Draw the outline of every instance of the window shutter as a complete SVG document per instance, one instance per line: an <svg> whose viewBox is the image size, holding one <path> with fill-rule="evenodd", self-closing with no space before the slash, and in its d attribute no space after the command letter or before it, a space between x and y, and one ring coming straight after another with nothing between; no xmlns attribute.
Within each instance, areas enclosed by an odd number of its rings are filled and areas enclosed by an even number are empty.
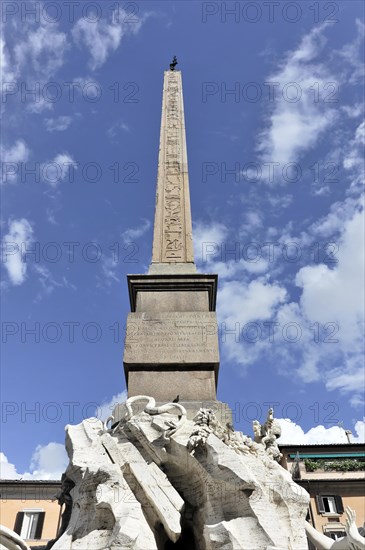
<svg viewBox="0 0 365 550"><path fill-rule="evenodd" d="M35 532L35 539L40 539L42 538L42 534L43 526L44 522L45 512L40 512L38 515L38 519Z"/></svg>
<svg viewBox="0 0 365 550"><path fill-rule="evenodd" d="M325 508L324 506L322 497L318 496L315 497L316 501L316 504L318 513L325 513Z"/></svg>
<svg viewBox="0 0 365 550"><path fill-rule="evenodd" d="M342 499L342 497L338 495L335 495L334 498L335 498L336 508L338 514L342 514L344 513L344 509Z"/></svg>
<svg viewBox="0 0 365 550"><path fill-rule="evenodd" d="M23 522L24 514L24 512L18 512L16 517L14 529L14 532L20 535Z"/></svg>

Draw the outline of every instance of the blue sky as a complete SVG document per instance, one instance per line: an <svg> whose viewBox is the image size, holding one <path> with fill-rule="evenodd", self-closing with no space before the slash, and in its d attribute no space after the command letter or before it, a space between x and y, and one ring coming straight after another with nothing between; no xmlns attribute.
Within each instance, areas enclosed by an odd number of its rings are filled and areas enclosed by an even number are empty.
<svg viewBox="0 0 365 550"><path fill-rule="evenodd" d="M163 72L176 53L183 79L194 240L199 271L219 274L218 312L221 359L218 398L233 408L236 428L250 434L252 419L264 419L268 407L273 403L287 442L346 441L342 426L352 430L354 442L364 438L363 367L363 277L364 15L362 2L331 3L319 2L268 3L236 2L79 2L71 9L68 3L28 2L5 2L3 17L2 105L4 128L2 139L2 414L1 433L3 477L50 477L59 475L65 465L64 426L95 414L106 414L111 403L126 396L122 360L125 319L129 310L126 274L147 272L151 257Z"/></svg>

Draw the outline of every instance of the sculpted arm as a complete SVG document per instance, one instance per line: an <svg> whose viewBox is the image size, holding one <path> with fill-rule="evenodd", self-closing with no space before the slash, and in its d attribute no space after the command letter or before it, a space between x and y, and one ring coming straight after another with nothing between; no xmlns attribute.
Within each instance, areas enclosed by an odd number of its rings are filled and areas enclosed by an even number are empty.
<svg viewBox="0 0 365 550"><path fill-rule="evenodd" d="M305 526L306 533L311 542L316 546L318 550L331 550L333 547L335 541L323 534L319 532L311 525L306 521Z"/></svg>
<svg viewBox="0 0 365 550"><path fill-rule="evenodd" d="M346 530L347 536L334 541L316 530L307 522L305 522L305 529L308 537L315 546L320 550L365 550L365 539L360 534L356 526L356 514L350 507L346 507Z"/></svg>

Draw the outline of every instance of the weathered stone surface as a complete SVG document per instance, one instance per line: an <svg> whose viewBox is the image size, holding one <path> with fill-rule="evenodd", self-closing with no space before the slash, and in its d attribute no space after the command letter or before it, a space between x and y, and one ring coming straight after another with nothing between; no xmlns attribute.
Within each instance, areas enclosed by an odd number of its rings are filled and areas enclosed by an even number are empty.
<svg viewBox="0 0 365 550"><path fill-rule="evenodd" d="M157 314L161 312L178 312L209 311L209 297L207 291L191 291L189 292L176 290L172 291L149 292L147 291L138 293L136 309L137 312L144 312Z"/></svg>
<svg viewBox="0 0 365 550"><path fill-rule="evenodd" d="M124 353L124 365L128 388L128 395L133 396L143 394L153 395L156 400L160 401L173 400L178 394L182 400L215 400L219 359L216 313L207 311L187 312L130 313L128 317Z"/></svg>
<svg viewBox="0 0 365 550"><path fill-rule="evenodd" d="M163 550L168 542L184 541L182 547L193 550L266 550L270 549L307 550L304 524L309 496L274 459L263 439L271 434L269 422L264 436L258 442L218 423L211 410L203 409L194 421L188 420L182 406L172 403L158 407L152 398L141 396L140 401L146 404L142 412L137 398L127 400L125 418L113 429L104 431L100 422L95 419L89 419L78 426L68 427L67 446L70 457L70 466L65 474L76 483L72 492L74 506L70 522L66 532L54 546L55 550L77 549L114 550L118 549Z"/></svg>
<svg viewBox="0 0 365 550"><path fill-rule="evenodd" d="M192 266L194 261L188 174L184 112L182 90L181 71L164 71L164 81L158 171L152 264L187 264Z"/></svg>
<svg viewBox="0 0 365 550"><path fill-rule="evenodd" d="M138 550L157 550L156 541L143 512L141 504L137 501L122 473L121 468L125 464L118 462L113 462L103 444L103 424L95 418L90 418L79 425L67 427L66 449L70 457L70 464L67 470L67 476L75 482L75 487L72 491L73 503L73 509L69 526L64 534L53 547L54 550L66 550L70 549L89 550L103 550L109 548L118 548Z"/></svg>
<svg viewBox="0 0 365 550"><path fill-rule="evenodd" d="M148 370L142 371L129 371L128 378L128 393L129 397L141 394L150 394L154 396L156 400L160 401L173 400L178 394L182 400L196 400L200 399L207 400L214 400L216 397L216 378L213 370L203 370L197 371L192 367L187 371L182 370L178 371L172 370L153 370L151 366Z"/></svg>
<svg viewBox="0 0 365 550"><path fill-rule="evenodd" d="M124 364L128 366L137 365L174 365L178 364L184 366L200 364L217 367L219 363L219 357L216 316L214 312L160 312L155 314L141 313L128 313L124 355Z"/></svg>

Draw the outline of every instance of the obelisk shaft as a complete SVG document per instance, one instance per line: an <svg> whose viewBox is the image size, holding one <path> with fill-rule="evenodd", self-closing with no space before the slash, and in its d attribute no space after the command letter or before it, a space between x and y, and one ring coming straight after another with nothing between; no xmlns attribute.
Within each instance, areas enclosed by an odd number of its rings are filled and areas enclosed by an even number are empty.
<svg viewBox="0 0 365 550"><path fill-rule="evenodd" d="M149 273L175 272L195 272L192 231L186 141L182 86L181 71L170 71L164 72L164 81L159 156L157 186L152 262Z"/></svg>

